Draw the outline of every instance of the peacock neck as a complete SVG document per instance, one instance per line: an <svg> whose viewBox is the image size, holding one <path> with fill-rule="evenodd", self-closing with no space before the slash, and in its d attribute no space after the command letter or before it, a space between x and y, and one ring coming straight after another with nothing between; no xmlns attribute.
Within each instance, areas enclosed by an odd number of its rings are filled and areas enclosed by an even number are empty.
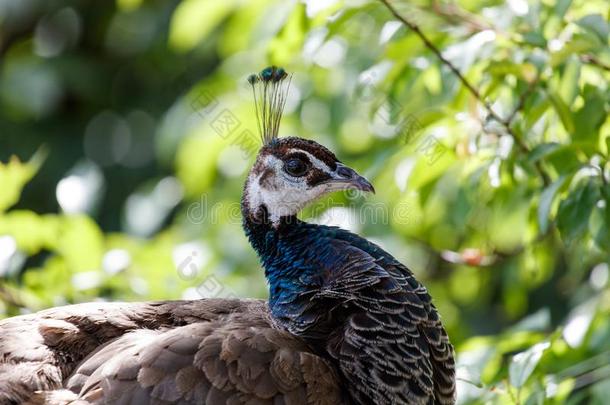
<svg viewBox="0 0 610 405"><path fill-rule="evenodd" d="M304 222L293 216L281 218L280 222L274 224L267 220L264 206L254 216L249 212L244 212L243 226L246 235L261 261L269 287L269 307L274 320L281 326L297 335L322 338L328 333L327 327L319 324L312 323L308 313L315 308L309 308L306 302L309 296L318 292L323 282L322 267L316 252L321 252L323 242L319 237L321 226Z"/></svg>
<svg viewBox="0 0 610 405"><path fill-rule="evenodd" d="M251 245L258 255L265 271L265 275L271 287L281 280L292 282L307 270L303 265L303 261L311 255L309 247L314 241L315 229L317 225L307 223L300 220L295 216L281 217L279 223L272 223L267 219L264 207L262 207L257 216L244 215L243 225L244 231Z"/></svg>

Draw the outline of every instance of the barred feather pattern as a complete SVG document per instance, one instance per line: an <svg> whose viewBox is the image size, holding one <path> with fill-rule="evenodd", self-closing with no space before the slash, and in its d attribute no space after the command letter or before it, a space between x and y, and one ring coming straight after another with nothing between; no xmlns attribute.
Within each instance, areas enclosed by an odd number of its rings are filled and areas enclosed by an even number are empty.
<svg viewBox="0 0 610 405"><path fill-rule="evenodd" d="M276 230L262 224L246 224L247 233L254 247L261 255L270 285L270 303L272 314L278 324L307 341L310 345L330 358L338 369L352 401L357 404L453 404L455 400L455 377L453 349L428 292L405 266L375 244L340 228L309 224L294 218Z"/></svg>
<svg viewBox="0 0 610 405"><path fill-rule="evenodd" d="M338 360L340 368L355 389L354 396L360 404L372 400L377 403L436 404L454 404L455 378L453 349L426 288L418 282L407 268L377 246L355 235L338 229L333 232L336 244L340 246L346 243L342 250L345 258L352 261L332 275L317 298L339 298L341 302L353 302L352 313L347 317L343 331L332 338L328 350L332 357Z"/></svg>

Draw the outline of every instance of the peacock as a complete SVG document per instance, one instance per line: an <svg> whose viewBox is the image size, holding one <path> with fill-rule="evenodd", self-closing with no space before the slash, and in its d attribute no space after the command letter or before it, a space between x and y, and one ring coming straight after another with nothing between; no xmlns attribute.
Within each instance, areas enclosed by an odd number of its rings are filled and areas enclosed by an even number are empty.
<svg viewBox="0 0 610 405"><path fill-rule="evenodd" d="M453 348L427 290L404 265L374 243L341 228L304 222L296 216L306 205L333 191L351 189L374 193L371 183L317 142L296 137L277 137L291 77L284 69L271 66L249 77L262 145L245 182L241 203L244 232L260 259L269 287L269 300L243 299L209 299L135 303L90 303L59 307L0 321L0 404L260 404L287 405L310 404L453 404L455 400L455 372Z"/></svg>

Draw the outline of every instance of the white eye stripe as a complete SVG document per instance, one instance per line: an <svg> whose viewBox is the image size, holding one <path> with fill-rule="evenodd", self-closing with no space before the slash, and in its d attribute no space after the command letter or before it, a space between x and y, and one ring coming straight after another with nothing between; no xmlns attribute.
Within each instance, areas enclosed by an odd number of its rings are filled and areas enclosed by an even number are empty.
<svg viewBox="0 0 610 405"><path fill-rule="evenodd" d="M289 153L296 153L296 152L304 154L309 158L313 166L323 171L328 173L332 172L332 171L328 165L310 153L301 149L297 149L293 148L288 150Z"/></svg>

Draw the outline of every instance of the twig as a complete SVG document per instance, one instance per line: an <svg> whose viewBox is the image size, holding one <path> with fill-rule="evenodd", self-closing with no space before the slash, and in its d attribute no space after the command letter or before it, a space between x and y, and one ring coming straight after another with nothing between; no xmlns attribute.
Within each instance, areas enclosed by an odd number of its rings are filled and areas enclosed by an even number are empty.
<svg viewBox="0 0 610 405"><path fill-rule="evenodd" d="M393 15L410 29L424 42L425 46L433 52L443 63L446 66L455 74L462 83L476 98L482 102L490 115L499 122L503 121L491 108L488 104L484 102L477 89L472 85L469 82L449 60L444 57L440 51L427 37L421 30L418 25L408 20L398 13L396 9L390 4L388 0L380 0L390 11Z"/></svg>
<svg viewBox="0 0 610 405"><path fill-rule="evenodd" d="M416 34L428 49L434 53L437 57L459 80L463 85L484 107L490 117L497 122L502 125L507 134L511 136L524 154L530 153L530 149L524 141L514 131L511 126L512 120L517 113L522 107L528 94L522 95L516 109L509 117L511 119L504 119L498 115L488 102L485 101L479 92L462 74L442 53L430 40L422 31L418 25L410 21L404 17L391 5L389 0L380 0L393 15L396 18L400 21ZM538 161L534 167L542 179L545 186L550 184L550 178L542 168Z"/></svg>
<svg viewBox="0 0 610 405"><path fill-rule="evenodd" d="M518 112L520 112L523 108L527 99L533 92L540 79L539 74L535 79L530 82L529 83L527 88L520 96L517 104L511 113L505 120L507 125L510 125Z"/></svg>
<svg viewBox="0 0 610 405"><path fill-rule="evenodd" d="M605 63L600 60L595 55L589 54L583 54L585 55L580 55L580 58L583 63L586 63L594 65L604 70L609 71L610 71L610 65L609 65Z"/></svg>
<svg viewBox="0 0 610 405"><path fill-rule="evenodd" d="M475 15L466 11L455 3L446 4L442 2L435 0L431 6L424 8L454 25L460 25L464 24L468 26L471 32L476 32L486 30L492 30L497 32L497 29L490 24L477 18Z"/></svg>
<svg viewBox="0 0 610 405"><path fill-rule="evenodd" d="M523 108L527 99L534 91L540 79L540 74L536 78L529 83L527 88L520 96L517 104L513 110L505 120L503 125L516 141L524 153L528 154L529 149L519 136L518 138L512 131L511 125L518 112L522 111ZM540 161L535 161L534 166L541 177L545 186L547 186L551 183L550 178L546 172L543 169Z"/></svg>
<svg viewBox="0 0 610 405"><path fill-rule="evenodd" d="M505 383L507 390L508 395L515 405L520 405L520 388L517 388L517 395L514 394L511 386L509 381L505 379Z"/></svg>

